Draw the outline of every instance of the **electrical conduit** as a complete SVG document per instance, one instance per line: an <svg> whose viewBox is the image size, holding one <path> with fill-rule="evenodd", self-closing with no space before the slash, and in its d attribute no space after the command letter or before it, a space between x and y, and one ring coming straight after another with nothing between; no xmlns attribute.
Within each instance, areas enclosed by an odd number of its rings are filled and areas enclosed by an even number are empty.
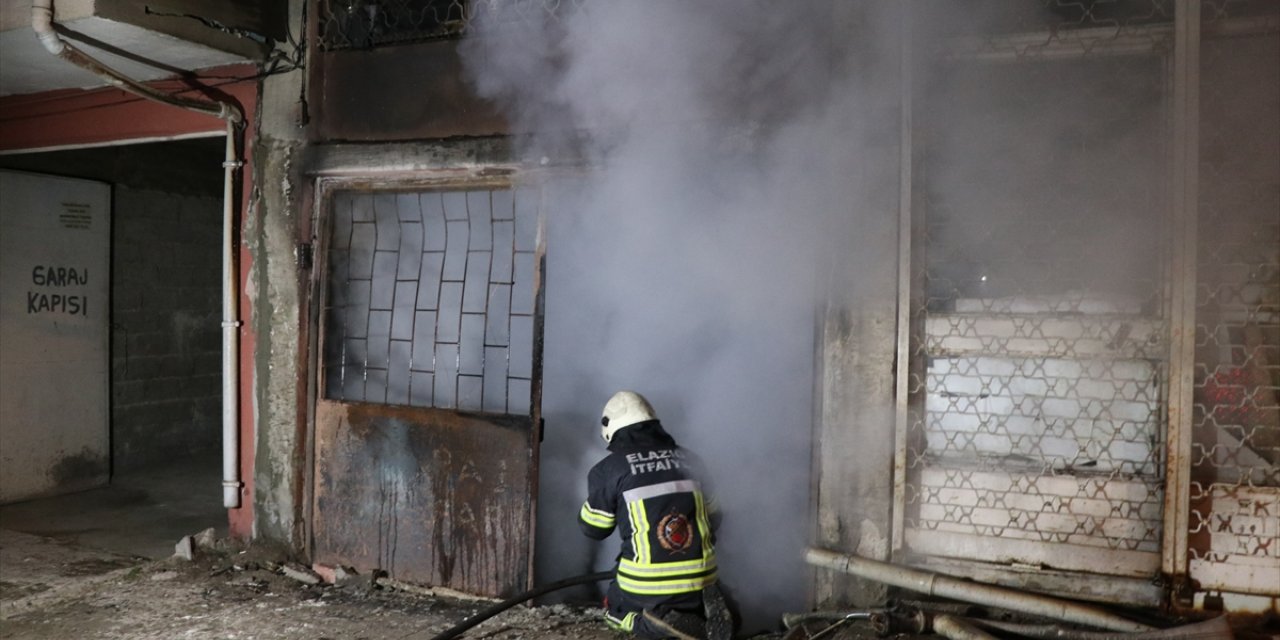
<svg viewBox="0 0 1280 640"><path fill-rule="evenodd" d="M237 402L238 398L238 282L233 269L235 262L234 231L235 227L234 184L236 175L242 164L236 155L236 127L244 122L244 118L238 106L228 102L200 100L167 94L140 83L105 65L66 42L55 32L53 18L53 0L33 0L31 14L32 29L49 53L95 74L111 85L144 98L220 118L226 122L226 148L224 160L224 210L222 272L223 283L222 322L223 333L222 354L223 503L226 508L238 508L241 504L241 483L238 458L239 439Z"/></svg>

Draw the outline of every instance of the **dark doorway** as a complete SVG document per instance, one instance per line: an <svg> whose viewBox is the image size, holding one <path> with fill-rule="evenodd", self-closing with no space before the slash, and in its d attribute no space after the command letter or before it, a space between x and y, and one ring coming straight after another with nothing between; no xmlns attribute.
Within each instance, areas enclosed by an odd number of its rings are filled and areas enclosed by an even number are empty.
<svg viewBox="0 0 1280 640"><path fill-rule="evenodd" d="M59 537L110 550L149 556L168 555L178 537L210 527L225 535L226 517L220 498L220 327L223 137L219 136L160 142L0 155L0 168L101 181L111 185L110 368L110 486L78 494L6 505L2 510L5 528Z"/></svg>

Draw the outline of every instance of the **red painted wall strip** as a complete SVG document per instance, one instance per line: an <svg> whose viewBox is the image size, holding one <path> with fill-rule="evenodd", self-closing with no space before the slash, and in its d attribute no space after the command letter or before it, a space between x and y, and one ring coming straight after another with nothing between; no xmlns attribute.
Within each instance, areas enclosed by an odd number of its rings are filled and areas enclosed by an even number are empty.
<svg viewBox="0 0 1280 640"><path fill-rule="evenodd" d="M218 118L150 101L115 88L89 90L62 90L33 94L0 97L0 152L67 146L90 145L132 140L222 131L224 126ZM199 80L238 103L247 111L253 110L257 96L256 67L248 64L203 71ZM166 80L146 84L161 90L181 93L185 96L201 96L182 81Z"/></svg>
<svg viewBox="0 0 1280 640"><path fill-rule="evenodd" d="M238 274L240 297L238 316L242 324L239 333L239 401L238 405L240 478L243 485L241 493L242 500L239 508L229 510L229 535L240 540L248 540L253 536L254 522L254 478L256 443L256 434L253 396L255 385L254 373L255 369L256 334L250 321L252 314L252 302L246 292L252 265L252 256L243 237L243 230L248 228L248 214L253 182L253 168L250 161L253 150L253 133L256 129L256 93L253 112L246 110L246 132L242 154L245 163L241 171L241 208L240 225L241 239L239 251Z"/></svg>
<svg viewBox="0 0 1280 640"><path fill-rule="evenodd" d="M63 90L27 95L0 97L0 151L36 150L58 147L121 143L148 138L162 138L204 133L223 133L226 127L220 119L151 101L114 88L91 90ZM252 258L242 237L240 243L238 277L241 286L240 317L243 323L239 336L240 372L239 406L240 460L241 479L244 484L242 507L228 510L230 535L247 540L253 533L255 428L253 406L255 335L249 322L252 306L245 288L252 265ZM257 68L252 65L235 65L202 71L197 80L238 103L244 112L246 124L242 154L240 228L246 228L249 198L252 192L252 146L256 123L258 89ZM189 91L184 95L200 95L189 90L186 82L169 80L147 84L165 91Z"/></svg>

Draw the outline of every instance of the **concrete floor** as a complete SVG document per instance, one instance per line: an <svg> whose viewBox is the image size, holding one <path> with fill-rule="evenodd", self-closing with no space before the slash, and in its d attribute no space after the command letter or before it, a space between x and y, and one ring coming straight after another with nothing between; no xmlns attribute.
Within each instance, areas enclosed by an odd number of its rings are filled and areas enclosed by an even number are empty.
<svg viewBox="0 0 1280 640"><path fill-rule="evenodd" d="M171 556L180 537L212 527L220 538L227 534L227 512L221 505L220 460L213 456L203 456L156 468L118 474L108 487L66 495L0 506L0 529L47 537L66 543L127 555L156 559Z"/></svg>

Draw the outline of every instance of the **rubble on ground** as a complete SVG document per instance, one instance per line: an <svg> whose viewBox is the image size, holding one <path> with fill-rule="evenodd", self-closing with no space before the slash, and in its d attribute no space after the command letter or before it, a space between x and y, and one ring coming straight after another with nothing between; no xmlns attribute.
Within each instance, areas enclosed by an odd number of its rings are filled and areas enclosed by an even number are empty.
<svg viewBox="0 0 1280 640"><path fill-rule="evenodd" d="M48 640L88 636L105 640L159 640L180 637L196 640L426 640L488 607L492 601L449 597L443 591L390 580L380 574L362 574L349 567L303 566L284 549L264 544L250 547L197 534L189 537L196 552L190 561L177 556L155 561L80 548L51 539L0 530L0 622L0 637ZM461 636L471 640L618 640L618 635L605 627L597 606L516 606L482 623ZM814 640L857 640L880 637L870 619L839 623L817 616L788 630L756 636L756 640ZM961 615L996 619L994 613L963 604L953 611L935 603L928 607ZM940 637L903 631L898 640ZM1246 631L1235 634L1238 640L1269 637Z"/></svg>
<svg viewBox="0 0 1280 640"><path fill-rule="evenodd" d="M46 538L0 531L0 561L4 567L0 590L0 638L58 639L88 636L105 640L166 639L271 640L382 640L427 639L465 619L490 602L425 595L379 585L375 576L361 575L349 568L336 569L332 585L320 573L299 563L284 550L267 545L248 547L198 534L189 537L195 552L190 560L177 556L156 560L87 551ZM595 611L563 605L514 608L467 633L464 638L500 640L616 640ZM315 577L315 582L297 580L295 572Z"/></svg>

